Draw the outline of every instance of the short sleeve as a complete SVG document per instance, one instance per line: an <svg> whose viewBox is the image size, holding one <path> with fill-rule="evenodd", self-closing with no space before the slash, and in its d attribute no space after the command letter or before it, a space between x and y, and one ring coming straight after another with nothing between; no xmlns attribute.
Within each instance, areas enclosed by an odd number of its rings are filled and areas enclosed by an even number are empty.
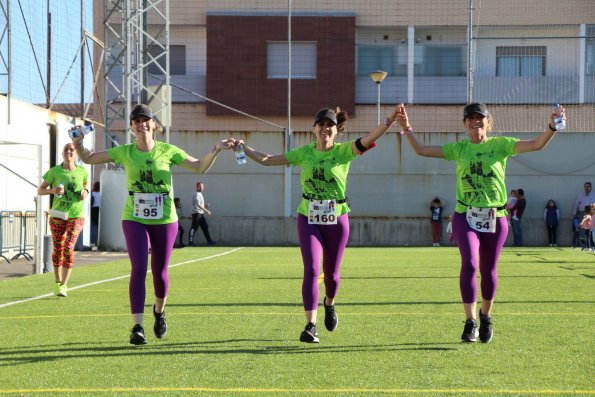
<svg viewBox="0 0 595 397"><path fill-rule="evenodd" d="M459 150L458 145L455 141L454 143L449 143L442 145L442 149L444 156L445 160L456 160L458 157Z"/></svg>
<svg viewBox="0 0 595 397"><path fill-rule="evenodd" d="M123 156L124 156L126 150L126 146L124 145L120 145L122 146L111 147L113 148L108 149L108 154L110 158L114 163L121 164Z"/></svg>
<svg viewBox="0 0 595 397"><path fill-rule="evenodd" d="M304 155L305 149L309 147L308 146L305 146L294 149L293 149L285 153L285 157L290 165L295 166L297 166L301 164Z"/></svg>

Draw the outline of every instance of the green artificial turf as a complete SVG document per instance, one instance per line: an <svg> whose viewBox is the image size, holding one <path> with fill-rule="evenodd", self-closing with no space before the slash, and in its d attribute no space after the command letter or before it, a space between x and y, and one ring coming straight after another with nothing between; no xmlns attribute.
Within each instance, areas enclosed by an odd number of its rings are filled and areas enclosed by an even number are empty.
<svg viewBox="0 0 595 397"><path fill-rule="evenodd" d="M320 344L305 344L297 341L305 323L301 298L302 258L298 247L212 247L175 250L170 267L170 289L166 311L169 331L162 341L152 335L152 282L148 275L145 328L149 344L137 348L128 344L131 323L128 298L129 264L126 260L74 269L68 298L49 297L5 305L51 293L54 279L50 274L0 281L0 395L45 396L126 396L245 395L326 396L346 395L453 396L534 396L595 395L595 255L570 249L544 248L505 248L499 264L499 285L493 312L494 340L488 344L459 342L464 320L458 285L459 259L457 248L347 248L341 270L342 279L337 304L339 327L333 334L324 329L322 306L319 315Z"/></svg>

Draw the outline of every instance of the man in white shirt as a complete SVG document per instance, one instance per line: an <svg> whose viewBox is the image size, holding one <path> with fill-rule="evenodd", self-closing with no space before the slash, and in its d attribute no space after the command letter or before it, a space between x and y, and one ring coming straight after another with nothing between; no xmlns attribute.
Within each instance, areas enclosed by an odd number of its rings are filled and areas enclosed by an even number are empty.
<svg viewBox="0 0 595 397"><path fill-rule="evenodd" d="M189 236L189 246L198 246L198 244L194 242L195 231L200 227L207 241L207 245L214 245L217 243L211 239L208 228L208 225L206 221L205 213L211 216L211 212L208 208L208 204L205 203L203 194L204 188L204 183L200 180L196 185L196 192L193 198L192 221Z"/></svg>
<svg viewBox="0 0 595 397"><path fill-rule="evenodd" d="M595 193L592 192L592 187L591 182L585 182L584 187L584 193L579 193L577 197L573 213L579 217L579 220L583 218L585 206L587 206L595 204Z"/></svg>

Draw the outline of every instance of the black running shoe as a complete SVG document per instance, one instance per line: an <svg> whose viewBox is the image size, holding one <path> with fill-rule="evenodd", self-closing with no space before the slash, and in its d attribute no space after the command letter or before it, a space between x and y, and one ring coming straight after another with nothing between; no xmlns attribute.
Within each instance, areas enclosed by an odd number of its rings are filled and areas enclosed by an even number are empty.
<svg viewBox="0 0 595 397"><path fill-rule="evenodd" d="M139 324L135 324L132 329L131 332L130 340L130 344L137 345L143 345L147 343L145 338L144 331L143 327Z"/></svg>
<svg viewBox="0 0 595 397"><path fill-rule="evenodd" d="M479 331L479 338L482 343L489 343L492 339L493 335L492 324L490 315L484 316L480 308L479 313L479 318L480 322Z"/></svg>
<svg viewBox="0 0 595 397"><path fill-rule="evenodd" d="M318 334L316 329L316 325L310 322L306 325L305 330L301 333L300 337L300 341L302 342L309 343L319 343L319 341Z"/></svg>
<svg viewBox="0 0 595 397"><path fill-rule="evenodd" d="M333 331L337 328L338 324L338 317L335 310L335 305L326 305L326 298L323 298L323 304L325 312L325 320L324 318L325 327L328 331L332 332Z"/></svg>
<svg viewBox="0 0 595 397"><path fill-rule="evenodd" d="M163 338L165 335L167 331L167 325L165 319L165 312L160 313L156 313L155 310L155 305L153 305L153 313L155 320L153 329L154 331L155 336L159 339Z"/></svg>
<svg viewBox="0 0 595 397"><path fill-rule="evenodd" d="M477 325L475 320L473 319L469 319L465 321L465 324L463 333L461 337L462 342L475 342L477 341L478 331Z"/></svg>

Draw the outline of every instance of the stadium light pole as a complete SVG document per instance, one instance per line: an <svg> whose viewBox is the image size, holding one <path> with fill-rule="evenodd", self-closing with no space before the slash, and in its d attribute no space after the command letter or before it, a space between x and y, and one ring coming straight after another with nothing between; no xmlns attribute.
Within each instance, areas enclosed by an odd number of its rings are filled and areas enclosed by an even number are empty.
<svg viewBox="0 0 595 397"><path fill-rule="evenodd" d="M377 123L380 124L380 86L382 82L386 77L387 76L387 72L381 70L377 70L375 71L370 73L369 75L374 82L376 83L377 87Z"/></svg>

